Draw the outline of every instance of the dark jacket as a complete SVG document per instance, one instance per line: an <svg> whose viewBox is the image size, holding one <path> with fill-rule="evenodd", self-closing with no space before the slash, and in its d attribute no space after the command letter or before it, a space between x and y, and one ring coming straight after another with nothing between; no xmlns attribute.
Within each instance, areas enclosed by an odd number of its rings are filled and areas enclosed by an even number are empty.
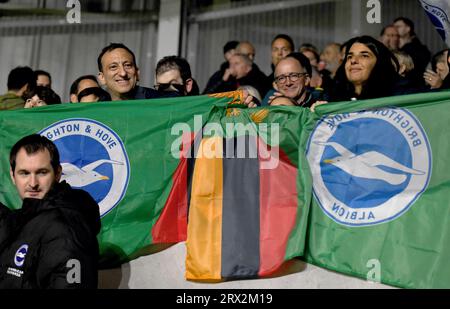
<svg viewBox="0 0 450 309"><path fill-rule="evenodd" d="M223 76L225 73L226 69L228 69L229 65L228 61L226 61L221 64L220 69L213 74L209 79L205 88L203 92L203 94L207 94L214 93L216 89L217 85L219 85L222 81Z"/></svg>
<svg viewBox="0 0 450 309"><path fill-rule="evenodd" d="M154 89L145 87L137 86L136 86L133 91L131 95L132 99L138 100L141 99L148 99L161 98L174 97L178 97L179 95L175 92L170 92L158 91Z"/></svg>
<svg viewBox="0 0 450 309"><path fill-rule="evenodd" d="M300 103L297 105L305 108L308 108L312 106L315 102L320 101L328 101L329 99L328 94L321 88L317 88L309 87L309 86L305 89L307 90L307 94L304 100ZM276 91L275 89L270 89L267 93L262 102L260 106L269 106L269 101L271 96L273 96Z"/></svg>
<svg viewBox="0 0 450 309"><path fill-rule="evenodd" d="M411 42L404 45L400 50L410 55L412 59L414 64L414 68L411 74L414 83L423 84L423 72L425 71L426 67L430 60L431 54L427 47L421 43L417 37L414 37Z"/></svg>
<svg viewBox="0 0 450 309"><path fill-rule="evenodd" d="M13 289L84 288L97 288L97 265L99 252L98 243L96 236L100 230L99 206L88 193L82 190L73 189L64 181L53 187L43 199L24 199L22 208L17 210L10 210L0 203L0 289L8 288ZM80 283L75 282L78 276L76 274L79 269Z"/></svg>

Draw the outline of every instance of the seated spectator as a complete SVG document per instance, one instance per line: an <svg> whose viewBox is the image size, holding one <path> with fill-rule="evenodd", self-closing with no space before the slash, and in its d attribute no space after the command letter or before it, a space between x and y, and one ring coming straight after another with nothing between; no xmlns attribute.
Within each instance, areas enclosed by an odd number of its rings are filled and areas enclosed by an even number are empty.
<svg viewBox="0 0 450 309"><path fill-rule="evenodd" d="M333 79L335 75L338 68L342 62L342 59L340 53L340 49L341 45L337 43L331 43L327 45L326 46L320 56L320 57L321 62L323 62L324 66L323 70L318 70L322 73L324 69L325 70L329 72L329 76L332 80Z"/></svg>
<svg viewBox="0 0 450 309"><path fill-rule="evenodd" d="M24 108L30 108L48 105L61 104L61 100L59 96L51 89L47 87L41 86L36 86L34 89L28 92L23 96L26 101Z"/></svg>
<svg viewBox="0 0 450 309"><path fill-rule="evenodd" d="M322 77L318 70L318 65L320 61L320 56L318 52L316 47L311 44L306 43L308 44L304 44L299 48L299 52L306 56L309 60L311 65L312 71L311 77L310 86L314 88L321 88L323 83Z"/></svg>
<svg viewBox="0 0 450 309"><path fill-rule="evenodd" d="M11 110L20 109L24 107L25 101L22 97L24 93L35 87L36 83L36 78L32 69L28 67L16 67L15 69L11 70L8 76L7 85L8 92L5 94L0 96L0 110Z"/></svg>
<svg viewBox="0 0 450 309"><path fill-rule="evenodd" d="M75 103L79 102L78 100L78 96L84 89L89 88L96 87L100 87L96 77L93 75L83 75L76 79L72 84L70 88L70 101L71 103Z"/></svg>
<svg viewBox="0 0 450 309"><path fill-rule="evenodd" d="M238 41L229 41L224 45L223 50L223 54L226 61L221 64L220 69L211 76L208 81L204 91L202 92L205 94L210 93L214 93L216 88L223 80L227 80L230 76L229 67L229 60L236 52L236 48L239 43Z"/></svg>
<svg viewBox="0 0 450 309"><path fill-rule="evenodd" d="M415 31L415 27L413 21L405 17L399 17L394 20L394 25L397 29L399 36L399 49L405 52L411 56L413 60L414 64L414 70L412 74L418 83L422 83L422 76L425 69L430 60L431 54L427 47L423 45L416 35Z"/></svg>
<svg viewBox="0 0 450 309"><path fill-rule="evenodd" d="M423 76L426 84L432 89L450 89L450 83L449 85L450 80L449 67L450 58L449 49L446 49L439 52L432 57L431 64L431 70L426 70Z"/></svg>
<svg viewBox="0 0 450 309"><path fill-rule="evenodd" d="M89 87L91 88L86 88L79 93L78 95L77 102L84 103L100 102L104 102L111 101L111 97L108 92L99 87Z"/></svg>
<svg viewBox="0 0 450 309"><path fill-rule="evenodd" d="M331 101L344 101L354 99L366 99L390 96L395 93L395 86L398 79L398 62L394 55L379 41L369 36L354 37L347 43L345 60L338 70L336 76L336 84L331 95Z"/></svg>
<svg viewBox="0 0 450 309"><path fill-rule="evenodd" d="M192 95L193 85L194 87L194 81L192 77L190 66L186 59L176 56L167 56L158 61L156 68L156 80L155 89L162 92L172 92L182 96Z"/></svg>
<svg viewBox="0 0 450 309"><path fill-rule="evenodd" d="M420 92L425 91L422 85L419 85L411 75L414 69L414 64L412 59L409 55L404 52L400 51L393 51L394 56L396 57L399 63L399 67L398 74L400 75L396 86L397 87L396 94L408 94Z"/></svg>
<svg viewBox="0 0 450 309"><path fill-rule="evenodd" d="M397 29L394 25L389 25L385 27L381 30L380 37L380 42L382 42L389 50L394 51L398 51L399 47L399 35Z"/></svg>
<svg viewBox="0 0 450 309"><path fill-rule="evenodd" d="M237 54L241 54L247 56L252 62L252 71L255 72L259 72L256 74L261 75L261 74L265 75L260 69L256 63L255 64L256 51L255 47L248 41L241 41L236 48L236 52ZM267 81L267 84L270 84L270 81Z"/></svg>
<svg viewBox="0 0 450 309"><path fill-rule="evenodd" d="M299 52L305 55L308 59L309 60L312 67L317 67L320 60L320 56L316 47L313 45L309 43L305 43L301 45L299 49Z"/></svg>
<svg viewBox="0 0 450 309"><path fill-rule="evenodd" d="M155 90L155 89L144 87L138 85L140 73L136 61L135 55L128 47L121 43L111 43L111 44L103 48L97 59L98 71L98 81L109 93L113 101L124 100L133 100L159 98L167 96L167 94Z"/></svg>
<svg viewBox="0 0 450 309"><path fill-rule="evenodd" d="M242 54L247 56L253 63L256 55L256 51L255 48L250 42L246 41L243 41L239 43L236 48L236 53Z"/></svg>
<svg viewBox="0 0 450 309"><path fill-rule="evenodd" d="M41 86L51 88L51 83L52 81L51 76L48 72L41 70L35 70L36 81L36 85L39 86Z"/></svg>
<svg viewBox="0 0 450 309"><path fill-rule="evenodd" d="M272 72L268 78L271 83L274 79L274 70L279 61L284 58L295 50L295 46L293 41L291 37L285 34L278 34L273 40L271 44L271 54L272 62L271 66L272 68Z"/></svg>
<svg viewBox="0 0 450 309"><path fill-rule="evenodd" d="M414 68L414 64L412 59L409 55L404 52L398 51L394 51L393 53L394 55L397 59L399 63L399 67L398 74L403 77L407 77L408 73L412 72Z"/></svg>
<svg viewBox="0 0 450 309"><path fill-rule="evenodd" d="M218 84L215 90L217 92L224 92L237 90L240 85L248 85L252 86L257 89L261 96L265 95L270 88L270 84L268 83L267 76L259 70L254 69L252 61L245 55L236 54L231 57L230 62L230 77L226 80L222 80L220 84Z"/></svg>

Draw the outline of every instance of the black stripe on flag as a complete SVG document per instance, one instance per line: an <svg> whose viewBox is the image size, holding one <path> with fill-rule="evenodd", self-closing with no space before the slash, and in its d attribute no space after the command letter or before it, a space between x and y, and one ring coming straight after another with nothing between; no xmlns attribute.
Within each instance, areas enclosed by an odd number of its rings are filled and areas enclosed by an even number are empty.
<svg viewBox="0 0 450 309"><path fill-rule="evenodd" d="M260 253L260 210L259 191L260 187L259 180L259 161L257 155L257 143L255 137L243 136L224 140L223 179L223 199L222 222L222 265L221 272L222 278L255 278L258 274L260 261L259 257Z"/></svg>

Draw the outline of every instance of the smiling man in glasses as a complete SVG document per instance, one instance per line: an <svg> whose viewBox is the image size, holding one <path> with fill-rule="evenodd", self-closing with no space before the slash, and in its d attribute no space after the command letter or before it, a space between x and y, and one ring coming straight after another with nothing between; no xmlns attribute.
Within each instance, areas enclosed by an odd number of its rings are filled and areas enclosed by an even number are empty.
<svg viewBox="0 0 450 309"><path fill-rule="evenodd" d="M309 108L317 101L326 99L324 97L323 90L310 87L310 78L312 69L308 59L303 54L294 52L279 61L275 67L273 87L276 91L270 99L269 104L276 96L284 96L293 99L298 107L299 106Z"/></svg>
<svg viewBox="0 0 450 309"><path fill-rule="evenodd" d="M193 80L189 63L183 58L176 56L167 56L158 61L156 68L156 80L155 89L161 92L170 92L175 93L181 96L194 95L198 95L198 91L194 94L194 80Z"/></svg>

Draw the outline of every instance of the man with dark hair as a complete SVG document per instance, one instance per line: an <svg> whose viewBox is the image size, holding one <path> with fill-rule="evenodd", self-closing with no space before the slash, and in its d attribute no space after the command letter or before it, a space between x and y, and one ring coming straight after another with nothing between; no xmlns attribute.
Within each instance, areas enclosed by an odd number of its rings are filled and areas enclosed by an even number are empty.
<svg viewBox="0 0 450 309"><path fill-rule="evenodd" d="M102 50L97 60L99 72L98 75L98 79L101 85L106 87L107 90L110 94L113 101L122 100L147 99L163 97L164 95L154 89L138 86L139 76L140 73L136 63L136 59L134 53L122 43L111 43Z"/></svg>
<svg viewBox="0 0 450 309"><path fill-rule="evenodd" d="M283 34L279 34L275 36L276 37L272 40L271 47L272 47L271 52L273 69L279 61L295 50L295 46L293 40L289 35Z"/></svg>
<svg viewBox="0 0 450 309"><path fill-rule="evenodd" d="M273 38L271 45L271 59L272 63L271 64L272 72L267 79L269 84L273 83L274 77L274 73L275 67L281 59L285 58L289 54L295 51L295 47L293 39L289 35L283 34L278 34ZM272 89L267 92L261 103L262 106L265 106L269 104L269 100L275 91L276 90Z"/></svg>
<svg viewBox="0 0 450 309"><path fill-rule="evenodd" d="M182 96L191 95L193 88L193 84L194 84L189 63L184 58L176 56L167 56L158 61L156 68L156 80L155 89L159 91L164 91L175 92Z"/></svg>
<svg viewBox="0 0 450 309"><path fill-rule="evenodd" d="M41 86L51 88L51 85L52 81L51 76L48 72L41 70L35 70L36 81L36 85L39 86Z"/></svg>
<svg viewBox="0 0 450 309"><path fill-rule="evenodd" d="M228 41L223 47L223 53L225 60L221 65L219 70L214 73L209 79L203 93L215 93L217 85L219 85L223 80L227 80L230 76L229 63L230 58L236 53L236 48L240 43L237 41Z"/></svg>
<svg viewBox="0 0 450 309"><path fill-rule="evenodd" d="M394 25L398 32L400 40L399 43L400 50L410 55L413 60L414 64L414 69L411 75L417 82L422 82L422 76L429 61L431 57L431 54L427 47L420 42L415 33L414 27L414 23L409 19L405 17L399 17L394 20Z"/></svg>
<svg viewBox="0 0 450 309"><path fill-rule="evenodd" d="M26 91L34 88L36 84L36 78L32 69L28 67L16 67L15 69L11 70L8 76L7 86L8 92L0 97L0 110L11 110L20 109L24 107L25 101L22 97Z"/></svg>
<svg viewBox="0 0 450 309"><path fill-rule="evenodd" d="M84 89L89 88L96 87L100 87L98 83L97 78L93 75L83 75L75 80L72 84L70 88L70 101L71 103L75 103L79 102L78 97L79 95Z"/></svg>
<svg viewBox="0 0 450 309"><path fill-rule="evenodd" d="M12 148L10 154L10 176L23 202L21 209L11 210L0 203L0 289L16 289L83 288L97 288L97 263L99 250L96 236L100 230L99 206L86 191L73 189L64 181L59 183L62 172L58 150L53 142L42 136L34 134L20 139Z"/></svg>

